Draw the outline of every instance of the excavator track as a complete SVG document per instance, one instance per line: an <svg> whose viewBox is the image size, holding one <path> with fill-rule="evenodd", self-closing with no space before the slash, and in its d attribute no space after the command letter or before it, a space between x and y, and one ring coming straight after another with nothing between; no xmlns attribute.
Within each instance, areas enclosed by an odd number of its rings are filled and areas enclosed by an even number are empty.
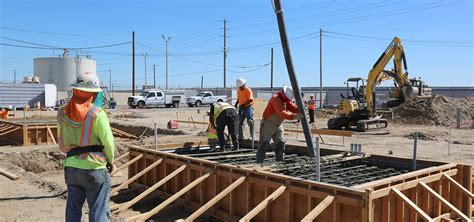
<svg viewBox="0 0 474 222"><path fill-rule="evenodd" d="M356 128L358 132L364 132L367 130L376 129L387 128L388 125L388 121L385 119L369 119L367 120L359 120L356 125L357 128Z"/></svg>

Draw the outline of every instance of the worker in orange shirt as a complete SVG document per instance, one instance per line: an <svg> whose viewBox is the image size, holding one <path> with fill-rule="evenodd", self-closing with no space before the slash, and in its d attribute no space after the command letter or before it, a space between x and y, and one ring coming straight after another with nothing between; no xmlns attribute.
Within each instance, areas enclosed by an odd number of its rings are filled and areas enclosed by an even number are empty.
<svg viewBox="0 0 474 222"><path fill-rule="evenodd" d="M262 121L260 125L260 143L256 155L257 163L263 163L266 151L270 144L271 139L276 145L275 149L276 161L284 161L284 153L286 141L284 137L284 130L282 124L284 120L299 120L301 116L298 112L298 108L292 100L294 96L292 88L284 85L284 88L270 98L264 111Z"/></svg>
<svg viewBox="0 0 474 222"><path fill-rule="evenodd" d="M252 105L254 104L254 99L252 90L246 86L246 80L242 78L238 78L236 81L236 86L238 87L237 94L237 101L235 105L236 109L238 106L239 126L239 141L242 141L243 137L243 124L245 119L247 119L247 123L250 129L250 133L253 137L254 128L253 109Z"/></svg>
<svg viewBox="0 0 474 222"><path fill-rule="evenodd" d="M7 106L9 107L4 108L6 107L2 107L0 110L0 119L7 119L8 117L9 110L12 110L12 106Z"/></svg>
<svg viewBox="0 0 474 222"><path fill-rule="evenodd" d="M310 119L309 123L314 123L314 113L316 105L315 105L316 103L315 102L314 95L310 95L310 99L307 103L309 113L309 117Z"/></svg>

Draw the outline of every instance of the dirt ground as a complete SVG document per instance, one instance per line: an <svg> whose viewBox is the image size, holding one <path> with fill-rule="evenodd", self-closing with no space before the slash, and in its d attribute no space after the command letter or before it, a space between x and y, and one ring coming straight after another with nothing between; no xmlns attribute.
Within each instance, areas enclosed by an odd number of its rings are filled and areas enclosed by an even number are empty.
<svg viewBox="0 0 474 222"><path fill-rule="evenodd" d="M12 181L0 175L0 221L64 221L65 208L67 192L63 177L62 162L64 154L59 153L56 145L43 145L39 146L0 146L0 167L20 176L19 180ZM422 125L413 125L390 121L388 129L367 133L355 133L353 137L345 138L330 136L322 136L324 141L321 147L342 150L349 150L350 143L357 143L362 144L362 151L368 154L377 154L411 158L413 154L413 139L411 134L416 131L420 133L417 155L419 159L461 163L474 165L474 129L451 129L446 126ZM172 131L166 130L167 121L174 119L207 122L205 114L209 107L191 108L184 107L180 108L167 108L134 110L125 108L109 113L111 124L125 125L134 129L137 134L153 135L151 131L156 123L159 130L158 140L159 144L201 140L206 140L206 125L181 123L179 131ZM138 210L142 211L153 208L159 202L151 200L121 214L120 217L112 217L112 221L120 221L124 218L138 214ZM173 221L189 214L177 204L167 210L166 217L161 216L155 221ZM138 141L134 140L117 139L117 146L120 153L125 152L125 144L148 145L153 144L154 138L149 136ZM316 123L316 127L325 128L328 119L335 111L327 113L319 113ZM304 144L304 135L291 133L286 135L289 143ZM42 112L27 112L28 117L35 115L36 118L54 117L57 113L50 111ZM112 178L113 184L116 185L127 179L126 170L122 174ZM111 205L132 198L131 194L112 198ZM284 125L288 129L302 129L295 123L288 122ZM451 135L451 144L447 143ZM260 122L257 117L257 127ZM83 211L87 214L86 206Z"/></svg>

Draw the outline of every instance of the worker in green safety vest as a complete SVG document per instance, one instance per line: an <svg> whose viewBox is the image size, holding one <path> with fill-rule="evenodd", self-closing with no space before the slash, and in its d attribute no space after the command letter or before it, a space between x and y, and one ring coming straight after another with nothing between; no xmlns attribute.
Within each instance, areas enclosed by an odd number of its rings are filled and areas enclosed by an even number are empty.
<svg viewBox="0 0 474 222"><path fill-rule="evenodd" d="M86 72L77 76L77 81L73 85L72 95L66 106L59 109L57 114L58 124L58 143L60 151L64 152L68 155L64 162L65 167L64 171L68 194L66 209L66 222L77 222L81 221L83 205L86 199L89 207L89 221L96 222L109 221L109 202L111 183L109 173L114 170L113 164L115 148L114 147L114 139L106 113L101 107L96 105L96 101L101 91L99 80L95 73Z"/></svg>
<svg viewBox="0 0 474 222"><path fill-rule="evenodd" d="M216 130L217 137L219 143L220 151L225 151L225 141L224 132L226 125L228 130L229 136L231 137L233 146L232 150L239 150L239 142L237 138L237 132L236 128L238 119L238 115L235 107L230 104L222 102L218 102L211 105L210 114L209 120L211 124Z"/></svg>

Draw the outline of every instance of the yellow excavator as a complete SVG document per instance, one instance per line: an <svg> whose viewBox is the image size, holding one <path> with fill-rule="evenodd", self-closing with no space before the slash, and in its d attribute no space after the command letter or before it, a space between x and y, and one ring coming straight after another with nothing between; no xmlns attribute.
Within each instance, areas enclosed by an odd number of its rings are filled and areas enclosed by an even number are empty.
<svg viewBox="0 0 474 222"><path fill-rule="evenodd" d="M387 120L376 115L375 86L379 84L384 80L393 79L394 85L389 94L389 100L385 105L389 107L394 107L421 96L431 96L431 89L420 79L408 79L407 65L403 46L399 38L396 36L387 48L373 66L369 72L367 80L360 78L349 78L346 82L346 97L341 93L342 98L339 104L338 111L338 117L329 119L328 124L328 129L341 129L356 126L356 130L362 132L370 129L387 127ZM393 56L394 69L390 70L383 70L390 61Z"/></svg>

